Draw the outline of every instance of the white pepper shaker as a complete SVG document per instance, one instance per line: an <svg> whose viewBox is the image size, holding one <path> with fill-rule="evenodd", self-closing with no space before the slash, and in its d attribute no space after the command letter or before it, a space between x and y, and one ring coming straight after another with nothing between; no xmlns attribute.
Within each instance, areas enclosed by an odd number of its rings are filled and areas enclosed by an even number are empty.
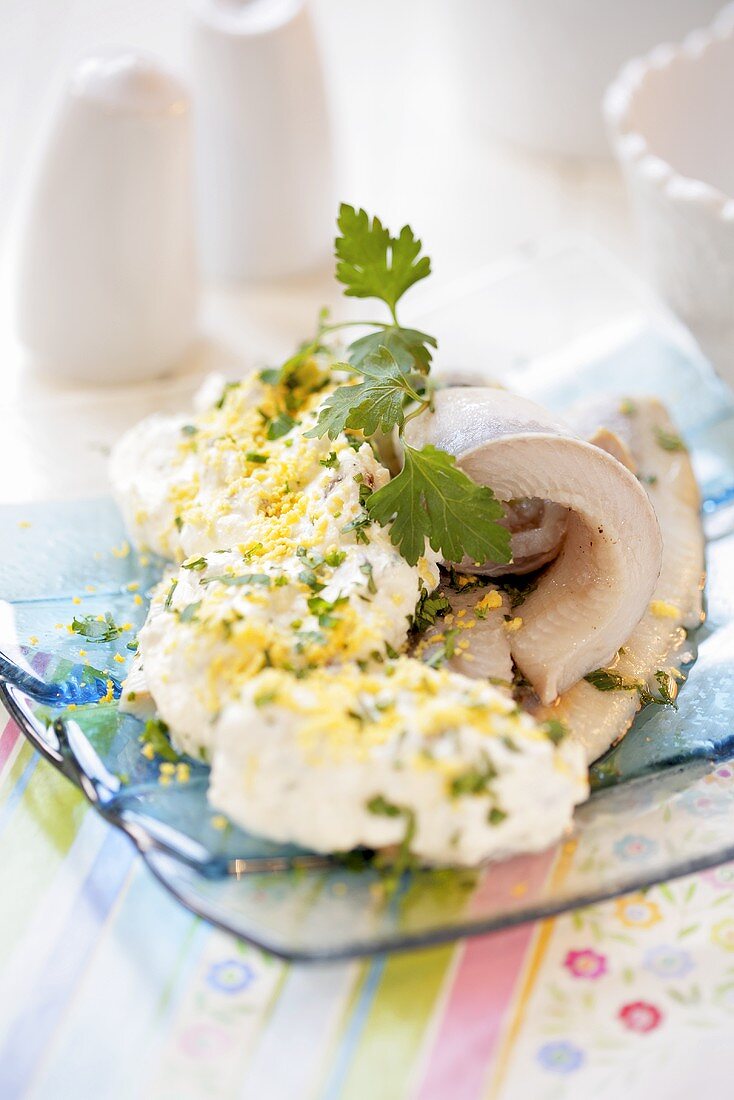
<svg viewBox="0 0 734 1100"><path fill-rule="evenodd" d="M199 237L203 270L212 278L228 280L270 279L306 271L326 259L333 239L335 210L332 179L332 150L321 64L306 0L189 0L192 17L192 63L195 118Z"/></svg>
<svg viewBox="0 0 734 1100"><path fill-rule="evenodd" d="M18 280L18 332L36 365L46 374L89 383L131 382L158 376L175 366L190 345L196 329L197 283L194 236L193 161L190 100L184 85L149 56L126 48L90 55L74 71L54 117L30 190L20 242Z"/></svg>

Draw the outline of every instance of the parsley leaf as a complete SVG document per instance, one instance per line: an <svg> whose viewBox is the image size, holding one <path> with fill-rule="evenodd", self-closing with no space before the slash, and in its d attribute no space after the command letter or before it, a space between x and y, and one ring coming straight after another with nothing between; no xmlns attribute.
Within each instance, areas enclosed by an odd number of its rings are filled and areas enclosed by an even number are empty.
<svg viewBox="0 0 734 1100"><path fill-rule="evenodd" d="M429 373L432 353L430 349L438 346L434 337L415 329L403 328L399 326L390 326L364 336L351 343L349 347L349 363L360 372L367 358L375 353L382 347L388 350L400 368L406 373L415 370L422 374Z"/></svg>
<svg viewBox="0 0 734 1100"><path fill-rule="evenodd" d="M316 425L306 433L306 437L319 437L326 434L333 440L347 428L359 429L369 436L379 431L386 433L396 426L402 427L404 420L403 408L406 397L416 400L420 400L408 377L400 368L392 355L386 348L381 346L376 353L370 355L364 360L359 369L364 379L360 384L339 387L328 397L320 412Z"/></svg>
<svg viewBox="0 0 734 1100"><path fill-rule="evenodd" d="M430 259L426 256L420 257L421 243L408 225L404 225L397 237L392 237L377 217L370 218L364 209L357 210L346 204L341 204L337 223L341 235L336 238L335 253L337 258L336 277L346 288L346 296L365 298L377 298L386 303L393 314L398 301L411 285L430 275Z"/></svg>
<svg viewBox="0 0 734 1100"><path fill-rule="evenodd" d="M509 562L511 558L509 531L497 522L503 514L503 508L489 488L475 483L457 467L454 457L429 445L419 450L405 444L404 449L404 467L399 475L372 495L366 506L371 517L383 526L391 525L390 538L410 564L415 565L425 549L425 540L448 561L459 561L466 555L477 561Z"/></svg>

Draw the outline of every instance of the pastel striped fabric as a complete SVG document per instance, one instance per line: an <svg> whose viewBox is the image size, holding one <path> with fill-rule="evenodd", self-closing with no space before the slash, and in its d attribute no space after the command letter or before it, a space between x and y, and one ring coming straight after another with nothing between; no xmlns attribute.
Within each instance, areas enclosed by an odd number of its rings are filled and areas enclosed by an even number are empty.
<svg viewBox="0 0 734 1100"><path fill-rule="evenodd" d="M625 916L618 903L561 920L419 952L338 965L288 965L268 957L195 919L165 894L135 856L126 839L99 820L78 791L33 753L12 722L5 718L0 739L0 934L0 1097L51 1100L106 1098L307 1100L465 1100L576 1096L581 1084L613 1097L630 1065L638 1068L625 1096L647 1096L663 1065L673 1065L682 1081L680 1032L663 995L663 982L645 969L645 954L669 939L668 986L676 987L675 961L693 960L695 933L688 932L684 957L674 955L680 926L662 916L662 901L631 902ZM722 928L710 967L722 986L721 955L734 948L734 920L723 903L715 915L733 924ZM723 1035L734 1014L734 980L730 998L720 992L718 1009L711 1008L709 1036ZM538 860L537 875L563 873ZM653 983L653 993L638 990L638 978ZM613 959L624 950L629 956L624 967ZM709 927L703 948L713 944Z"/></svg>

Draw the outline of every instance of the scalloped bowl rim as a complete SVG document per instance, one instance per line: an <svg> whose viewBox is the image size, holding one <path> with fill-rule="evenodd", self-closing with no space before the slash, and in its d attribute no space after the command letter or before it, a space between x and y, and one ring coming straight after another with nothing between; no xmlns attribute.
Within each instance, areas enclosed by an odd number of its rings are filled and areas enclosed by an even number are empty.
<svg viewBox="0 0 734 1100"><path fill-rule="evenodd" d="M695 65L712 50L734 41L734 2L726 5L708 27L694 30L678 44L664 43L655 47L646 54L627 61L605 93L602 106L612 142L622 163L634 167L637 173L653 184L670 199L698 207L717 216L724 222L734 224L734 196L709 183L678 171L670 162L653 152L645 135L633 127L629 120L630 109L636 95L642 90L651 72L669 72L676 64Z"/></svg>

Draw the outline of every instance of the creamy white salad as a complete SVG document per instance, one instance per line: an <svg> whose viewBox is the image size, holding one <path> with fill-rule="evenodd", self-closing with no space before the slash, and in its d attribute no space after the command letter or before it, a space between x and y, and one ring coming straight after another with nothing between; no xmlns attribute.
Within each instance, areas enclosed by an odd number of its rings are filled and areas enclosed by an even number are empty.
<svg viewBox="0 0 734 1100"><path fill-rule="evenodd" d="M697 489L685 447L657 400L618 398L557 415L499 388L433 386L428 376L435 340L397 323L396 300L430 269L408 227L393 239L375 218L341 207L337 275L354 297L378 297L390 308L391 320L351 344L341 360L329 346L328 324L285 365L232 382L209 381L190 415L150 417L125 435L111 457L111 481L133 541L169 563L152 599L120 706L164 728L176 749L211 763L210 800L214 809L254 833L329 854L357 848L394 850L428 864L466 865L546 848L572 827L574 807L588 796L587 765L627 731L640 705L674 705L688 631L700 622L703 552Z"/></svg>

